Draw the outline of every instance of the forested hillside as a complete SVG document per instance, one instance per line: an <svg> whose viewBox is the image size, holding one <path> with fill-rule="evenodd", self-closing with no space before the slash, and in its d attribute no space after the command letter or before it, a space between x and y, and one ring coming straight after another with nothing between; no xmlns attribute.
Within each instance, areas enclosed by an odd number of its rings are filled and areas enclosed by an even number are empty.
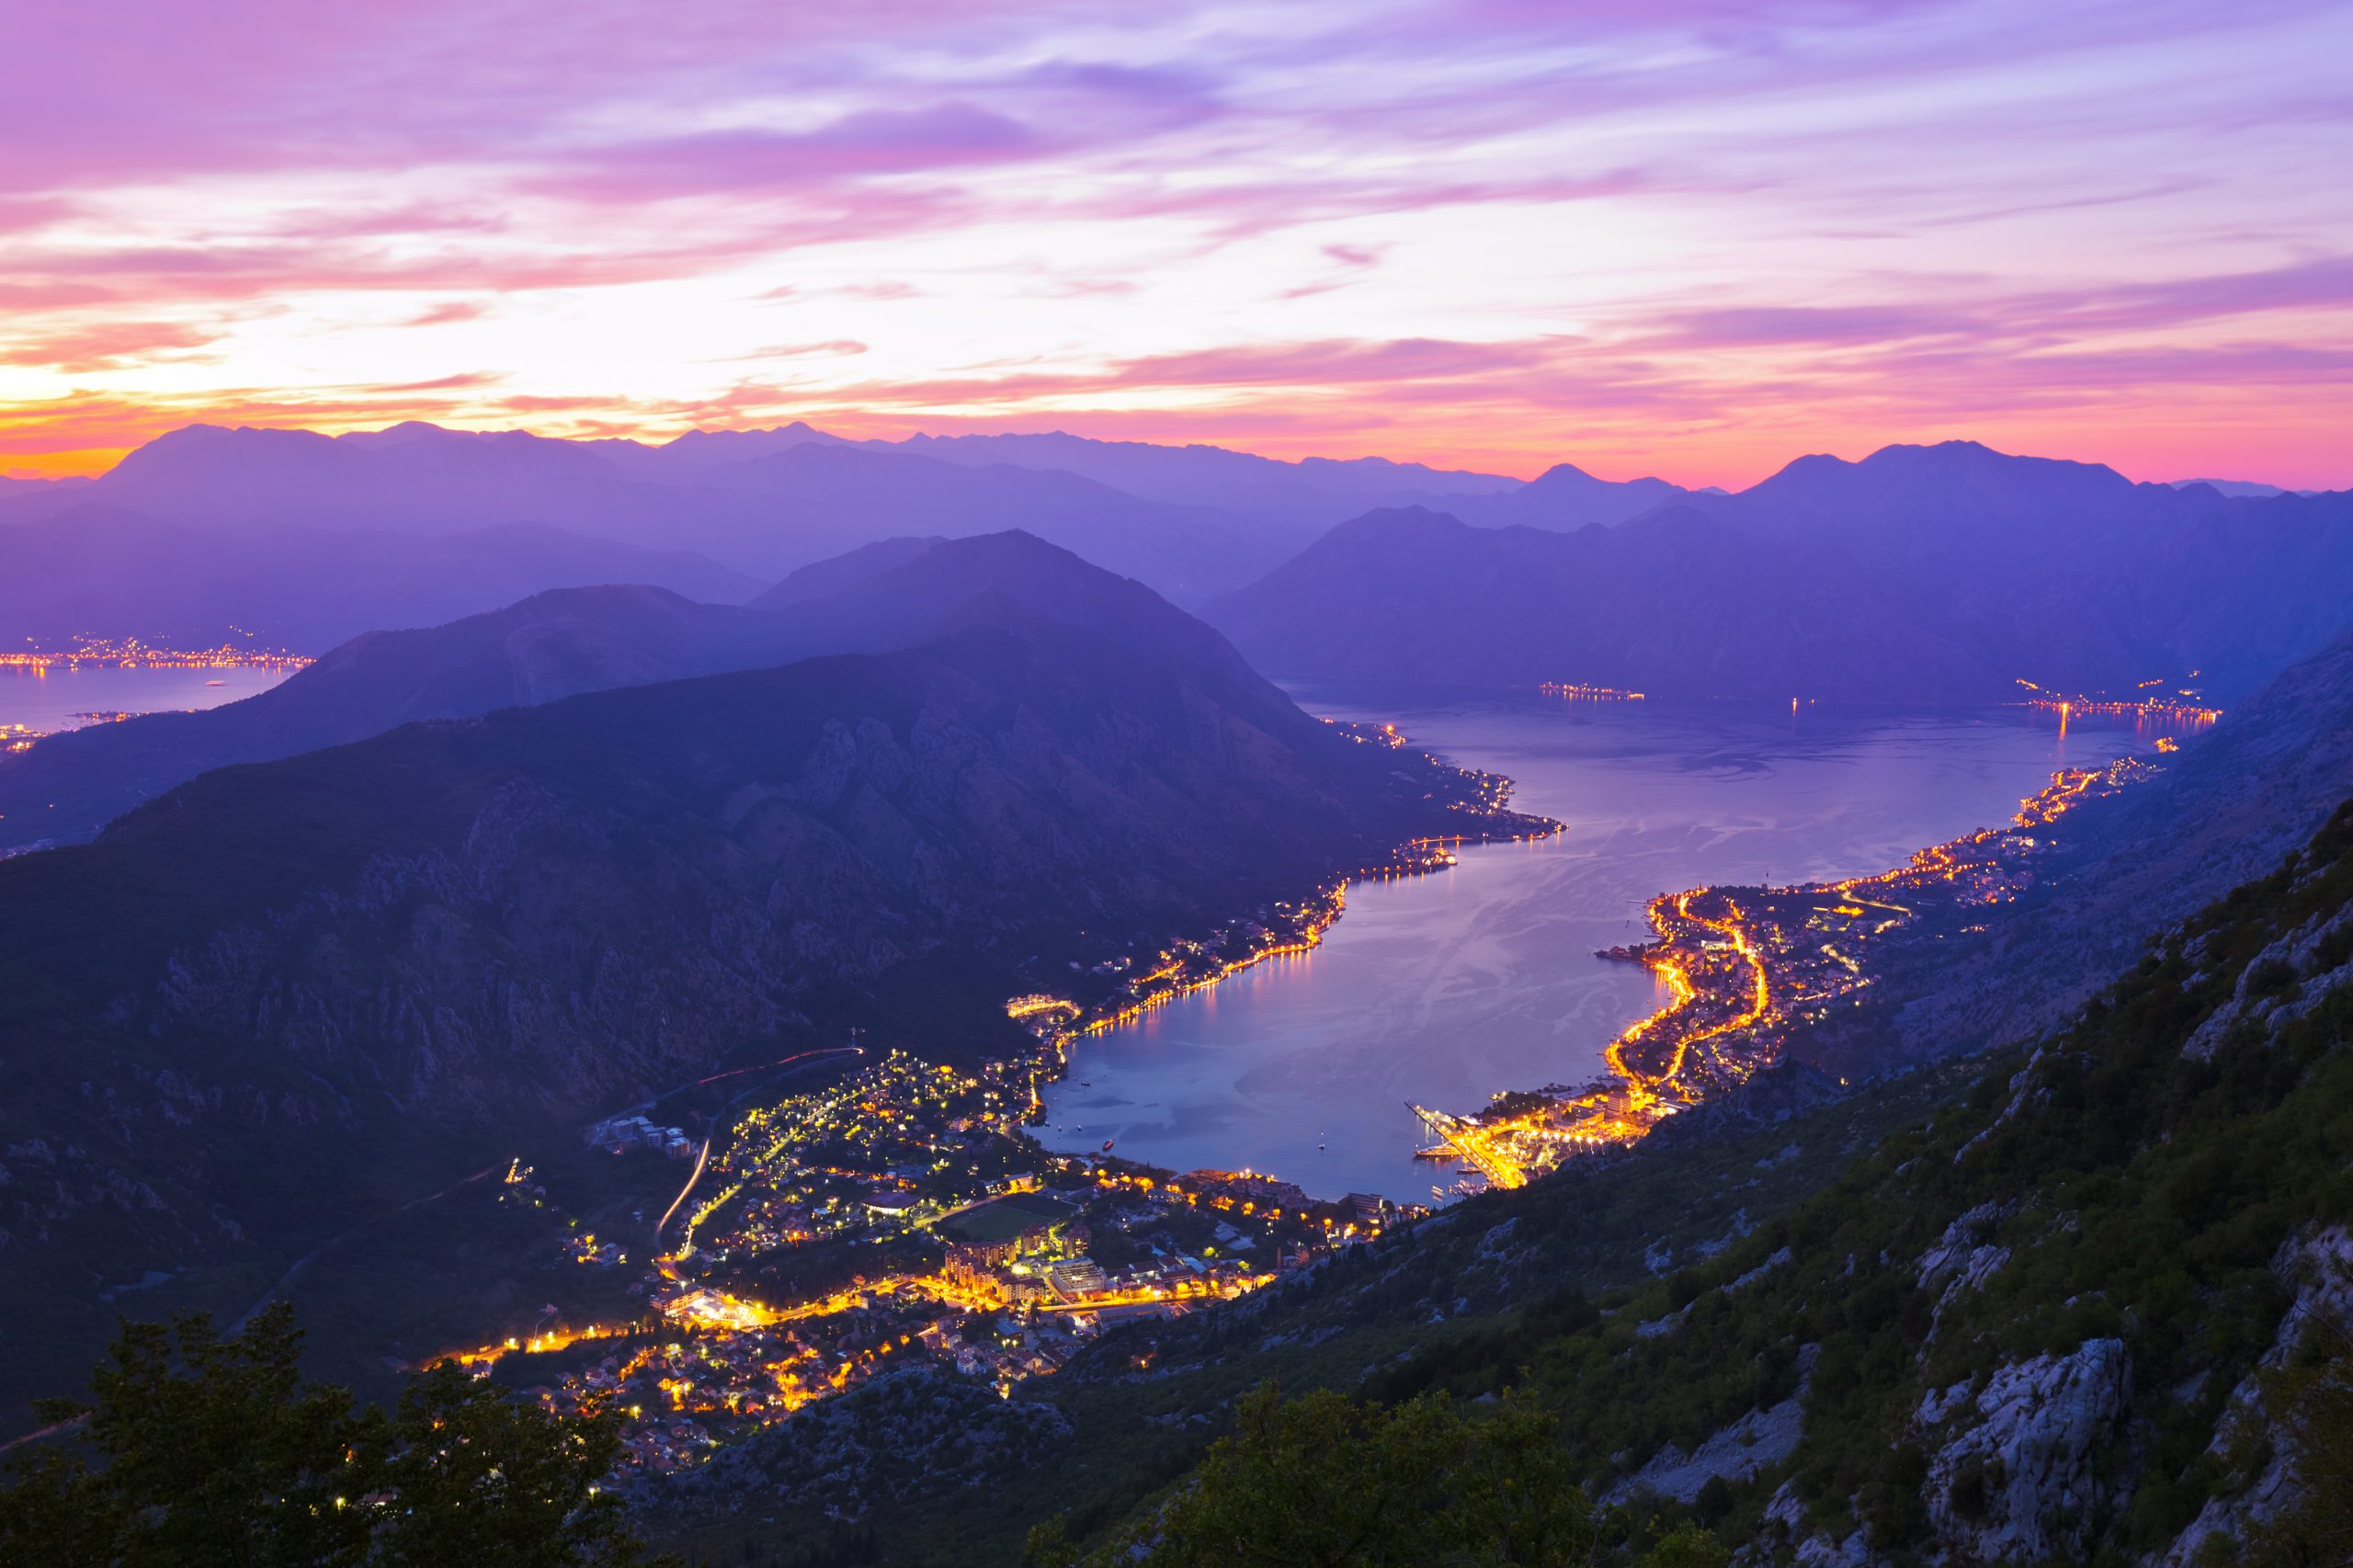
<svg viewBox="0 0 2353 1568"><path fill-rule="evenodd" d="M1489 1562L1559 1562L1488 1534L1455 1461L1410 1443L1540 1443L1508 1464L1550 1490L1539 1524L1574 1513L1603 1562L1668 1549L1762 1562L2343 1562L2353 1400L2345 1332L2353 1291L2353 805L2282 867L2172 931L2072 1024L2029 1051L1942 1064L1808 1112L1790 1074L1772 1075L1709 1133L1665 1134L1628 1159L1585 1165L1359 1245L1241 1305L1110 1335L1035 1403L1017 1400L984 1426L952 1420L954 1380L912 1372L696 1477L689 1506L744 1517L830 1494L860 1498L889 1562L1014 1561L1021 1529L1046 1519L1040 1561L1088 1549L1102 1562L1386 1562L1247 1523L1386 1512L1381 1540L1472 1542ZM1231 1437L1243 1395L1271 1375L1290 1393L1321 1385L1360 1403L1282 1415L1261 1402ZM1283 1464L1306 1429L1363 1465ZM1481 1430L1419 1400L1477 1415L1508 1390L1509 1433Z"/></svg>

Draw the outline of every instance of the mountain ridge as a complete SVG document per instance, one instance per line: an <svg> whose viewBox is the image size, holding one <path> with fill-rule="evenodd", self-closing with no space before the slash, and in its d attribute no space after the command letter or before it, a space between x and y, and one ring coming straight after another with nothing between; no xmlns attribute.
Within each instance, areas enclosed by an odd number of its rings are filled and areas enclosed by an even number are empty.
<svg viewBox="0 0 2353 1568"><path fill-rule="evenodd" d="M1680 494L1618 524L1574 531L1474 528L1431 509L1377 512L1340 526L1260 581L1205 605L1203 613L1262 665L1286 676L1429 681L1466 685L1599 684L1671 696L1984 703L2014 699L2020 678L2061 691L2130 691L2154 676L2199 687L2228 703L2342 630L2353 600L2353 494L2240 499L2131 482L2101 465L2009 457L1972 442L1883 449L1857 464L1824 456L1800 459L1750 490L1729 495Z"/></svg>

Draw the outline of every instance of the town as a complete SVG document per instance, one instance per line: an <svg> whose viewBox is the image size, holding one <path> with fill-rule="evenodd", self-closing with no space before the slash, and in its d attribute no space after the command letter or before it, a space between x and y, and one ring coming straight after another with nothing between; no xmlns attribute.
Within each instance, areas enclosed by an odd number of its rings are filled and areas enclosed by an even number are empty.
<svg viewBox="0 0 2353 1568"><path fill-rule="evenodd" d="M1503 1093L1475 1115L1412 1107L1435 1141L1422 1156L1459 1166L1472 1184L1515 1187L1575 1154L1622 1147L1710 1096L1739 1085L1780 1059L1793 1028L1828 1020L1838 1007L1859 1006L1873 980L1868 960L1891 941L1937 940L1982 929L1982 910L2014 900L2034 879L2036 861L2052 847L2044 828L2085 801L2117 792L2154 774L2149 762L2128 756L2099 769L2062 769L2005 824L1918 851L1906 866L1874 876L1784 888L1710 888L1661 895L1647 909L1654 942L1601 950L1597 957L1646 966L1668 989L1665 1005L1621 1033L1605 1051L1609 1075L1590 1085Z"/></svg>
<svg viewBox="0 0 2353 1568"><path fill-rule="evenodd" d="M1041 1085L1065 1069L1069 1046L1272 957L1312 950L1342 911L1347 881L1443 870L1464 842L1524 839L1557 832L1560 824L1508 811L1509 780L1458 769L1446 803L1465 817L1461 833L1412 840L1297 900L1279 900L1146 955L1128 951L1071 968L1067 984L1009 997L1004 1008L1033 1047L962 1071L901 1049L827 1048L704 1079L749 1078L700 1139L639 1108L585 1128L583 1140L616 1159L663 1163L683 1185L660 1214L632 1212L626 1240L567 1225L550 1264L619 1288L628 1310L594 1322L550 1302L533 1331L448 1355L554 1411L619 1411L626 1436L624 1470L645 1474L692 1467L726 1444L918 1358L958 1370L1008 1395L1019 1381L1057 1371L1086 1341L1126 1320L1178 1315L1260 1289L1279 1276L1422 1212L1363 1192L1320 1202L1291 1183L1250 1171L1168 1172L1103 1152L1075 1156L1045 1151L1025 1129L1042 1115ZM771 1071L836 1054L861 1056L847 1074L801 1095L761 1091ZM507 1170L501 1199L544 1210L558 1200L519 1158ZM1394 749L1406 744L1392 726L1341 726L1352 742Z"/></svg>
<svg viewBox="0 0 2353 1568"><path fill-rule="evenodd" d="M599 1121L586 1136L617 1158L660 1158L693 1167L650 1248L574 1232L561 1244L565 1268L632 1271L637 1315L618 1324L563 1324L449 1357L500 1378L551 1410L611 1409L623 1416L627 1471L662 1473L699 1463L721 1446L919 1357L957 1369L1009 1395L1016 1383L1055 1371L1104 1328L1138 1317L1176 1315L1260 1288L1279 1275L1395 1222L1402 1212L1370 1194L1320 1204L1291 1184L1247 1172L1167 1173L1113 1158L1050 1154L1021 1130L1034 1080L1026 1063L998 1063L966 1074L892 1050L824 1088L751 1107L727 1126L718 1153L641 1115ZM541 1204L548 1195L518 1160L505 1180L519 1201Z"/></svg>
<svg viewBox="0 0 2353 1568"><path fill-rule="evenodd" d="M0 666L41 670L86 665L130 668L263 668L290 672L309 666L313 659L280 649L261 649L227 642L205 649L176 649L153 646L136 637L110 638L87 637L75 639L72 647L61 650L0 651Z"/></svg>
<svg viewBox="0 0 2353 1568"><path fill-rule="evenodd" d="M1056 1154L1028 1133L1072 1043L1276 955L1313 949L1341 912L1349 878L1160 949L1074 966L1068 995L1036 990L1005 1003L1036 1049L961 1070L900 1049L828 1048L705 1079L751 1078L699 1137L639 1109L585 1129L585 1141L615 1159L663 1162L681 1185L664 1210L634 1213L626 1239L568 1227L551 1264L618 1281L631 1307L609 1322L584 1322L551 1304L535 1331L450 1355L555 1411L610 1410L623 1416L627 1471L662 1473L698 1464L724 1445L893 1369L924 1360L985 1382L1006 1398L1026 1379L1052 1374L1105 1329L1138 1317L1178 1315L1260 1289L1282 1274L1429 1210L1360 1193L1320 1202L1291 1183L1256 1172L1168 1172L1103 1152ZM1414 1107L1435 1141L1423 1155L1460 1168L1453 1192L1520 1185L1577 1153L1616 1149L1779 1060L1790 1033L1860 999L1881 945L1961 930L2029 883L2050 824L2085 800L2123 790L2153 770L2131 758L2099 770L2063 770L2006 824L1918 852L1905 867L1868 878L1789 888L1707 888L1660 896L1648 906L1654 941L1597 956L1644 965L1666 986L1665 1003L1608 1044L1608 1077L1587 1086L1506 1092L1472 1116ZM801 1094L762 1090L763 1073L835 1054L858 1056L847 1074ZM1454 838L1415 840L1355 878L1438 870L1453 859ZM1465 774L1472 812L1500 814L1508 783ZM545 1208L551 1196L519 1160L505 1180L511 1199ZM1556 825L1506 814L1463 837L1521 837ZM1372 729L1368 744L1402 744L1392 730Z"/></svg>

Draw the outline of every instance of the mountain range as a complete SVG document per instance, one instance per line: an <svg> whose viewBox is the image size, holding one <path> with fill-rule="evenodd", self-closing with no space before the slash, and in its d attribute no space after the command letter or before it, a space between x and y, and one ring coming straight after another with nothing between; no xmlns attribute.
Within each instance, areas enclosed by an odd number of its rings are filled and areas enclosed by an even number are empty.
<svg viewBox="0 0 2353 1568"><path fill-rule="evenodd" d="M2208 487L2135 484L2103 466L2006 456L1970 442L1886 449L1859 462L1809 456L1738 494L1682 494L1613 526L1483 528L1427 507L1378 510L1336 528L1275 572L1203 608L1256 664L1275 674L1482 685L1590 684L1684 697L1824 698L1884 701L1989 701L2017 697L2020 679L2059 691L2129 691L2150 680L2191 686L2226 700L2243 696L2344 628L2353 598L2353 493L2229 498Z"/></svg>
<svg viewBox="0 0 2353 1568"><path fill-rule="evenodd" d="M46 643L83 633L218 642L235 626L258 641L313 653L367 630L434 624L558 586L649 582L706 602L738 602L798 569L892 540L1025 529L1209 615L1257 663L1280 675L1521 685L1552 680L1685 695L1985 702L2014 694L2018 679L2071 690L2121 689L2157 678L2235 699L2334 635L2353 596L2353 500L2229 482L2136 484L2098 465L2007 456L1968 442L1885 449L1859 462L1807 456L1741 493L1688 489L1654 477L1608 482L1563 462L1530 482L1371 459L1286 462L1211 447L1164 447L1043 433L853 441L798 424L769 430L690 432L665 444L454 431L415 423L347 435L198 426L166 434L84 484L17 484L0 497L0 631Z"/></svg>
<svg viewBox="0 0 2353 1568"><path fill-rule="evenodd" d="M484 1148L551 1134L714 1069L836 1042L851 1021L956 1063L1014 1047L1002 1002L1065 962L1290 896L1445 822L1448 771L1419 756L1360 744L1298 710L1209 631L1138 586L1017 535L945 546L951 570L921 557L801 607L801 633L926 638L899 653L836 654L405 724L362 742L211 770L135 808L87 845L0 860L0 1239L10 1394L85 1357L107 1325L104 1290L143 1282L142 1309L241 1307L307 1248L466 1174ZM720 657L779 657L761 612L698 607L642 590L546 600L438 632L363 640L222 735L267 747L328 727L551 693L577 679L634 679Z"/></svg>
<svg viewBox="0 0 2353 1568"><path fill-rule="evenodd" d="M1147 1565L1250 1559L1185 1531L1237 1520L1251 1544L1315 1561L1319 1520L1411 1533L1438 1513L1468 1531L1507 1518L1458 1473L1460 1432L1413 1449L1416 1400L1446 1398L1458 1412L1535 1411L1544 1473L1564 1510L1600 1504L1598 1560L1642 1564L2196 1563L2293 1564L2340 1561L2353 1426L2353 634L2292 666L2146 782L2065 814L2024 894L1986 907L1982 940L1884 983L1926 1057L1845 1087L1805 1065L1809 1036L1792 1037L1790 1060L1631 1148L1392 1229L1222 1308L1117 1329L1008 1399L919 1363L767 1431L642 1496L654 1532L720 1562L829 1498L858 1497L864 1558L780 1560ZM1306 1436L1289 1447L1246 1412L1254 1392L1291 1403Z"/></svg>
<svg viewBox="0 0 2353 1568"><path fill-rule="evenodd" d="M654 585L699 600L739 600L760 589L761 582L688 551L636 546L533 523L506 522L429 536L374 529L330 531L278 522L188 526L101 502L83 486L56 515L0 528L0 621L12 646L62 649L80 636L135 637L155 645L208 648L226 642L312 653L376 628L428 625L498 607L547 588L619 582Z"/></svg>
<svg viewBox="0 0 2353 1568"><path fill-rule="evenodd" d="M966 626L981 596L1081 628L1129 651L1174 659L1221 680L1255 718L1270 718L1267 691L1222 640L1132 580L1115 578L1024 532L886 542L805 569L745 606L698 603L657 586L604 586L547 591L497 610L431 628L364 633L256 697L194 713L153 713L49 737L28 751L0 756L0 848L80 842L139 802L215 767L271 760L358 740L417 720L463 718L584 692L777 665L819 653L886 652L912 647Z"/></svg>
<svg viewBox="0 0 2353 1568"><path fill-rule="evenodd" d="M230 622L304 652L362 631L486 609L537 589L597 581L653 581L705 598L737 597L799 567L883 539L1027 529L1189 604L1267 571L1333 523L1387 500L1518 489L1518 481L1370 460L1293 464L1212 448L1161 448L1051 435L852 442L799 425L766 431L692 432L660 446L620 440L560 441L515 431L475 433L414 423L333 437L301 430L194 426L157 437L86 483L15 483L0 493L0 555L28 587L17 602L0 600L0 625L19 635L223 636ZM466 540L409 546L449 586L438 598L421 597L381 535ZM303 585L320 602L290 600L282 583ZM536 542L538 558L516 548L518 533ZM275 554L285 562L276 574L256 570ZM391 592L372 586L389 570Z"/></svg>

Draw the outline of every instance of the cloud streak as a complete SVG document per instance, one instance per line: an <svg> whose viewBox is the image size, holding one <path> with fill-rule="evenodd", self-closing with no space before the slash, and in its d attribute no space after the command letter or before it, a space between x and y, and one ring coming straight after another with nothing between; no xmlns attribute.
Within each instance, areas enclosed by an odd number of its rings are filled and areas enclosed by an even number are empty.
<svg viewBox="0 0 2353 1568"><path fill-rule="evenodd" d="M0 62L0 395L9 451L94 465L166 419L218 408L325 424L407 415L605 429L808 415L956 429L1046 424L1539 470L1556 457L1622 460L1692 481L1741 482L1768 441L1837 450L1936 434L1979 434L2029 449L2095 434L2183 465L2305 483L2346 483L2344 355L2353 351L2353 197L2333 175L2353 113L2336 62L2353 53L2353 13L2322 0L1613 0L1569 8L1515 0L1378 0L1243 10L1196 0L1103 12L1038 0L882 0L852 8L589 0L324 8L278 0L100 0L41 16ZM2275 428L2253 437L2247 410L2268 395Z"/></svg>

